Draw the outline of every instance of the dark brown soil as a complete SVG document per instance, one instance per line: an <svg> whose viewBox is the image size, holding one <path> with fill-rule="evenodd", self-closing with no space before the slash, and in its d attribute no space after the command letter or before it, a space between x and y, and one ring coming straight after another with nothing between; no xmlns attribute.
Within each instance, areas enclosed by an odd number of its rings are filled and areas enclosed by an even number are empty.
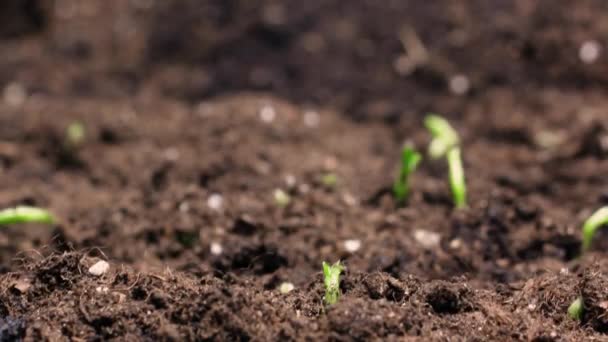
<svg viewBox="0 0 608 342"><path fill-rule="evenodd" d="M238 340L575 341L608 340L608 237L600 233L592 253L578 258L581 222L594 210L608 203L608 59L603 49L595 63L582 63L578 50L587 40L608 43L608 5L602 1L401 1L96 0L6 1L0 7L0 208L23 204L49 207L61 220L51 228L34 224L4 227L0 232L0 340ZM412 179L413 192L406 206L398 207L389 193L404 140L424 149L430 139L421 122L428 110L447 116L461 134L470 201L467 210L452 209L444 164L425 160ZM338 260L346 264L341 300L333 307L324 307L321 262ZM409 73L404 72L402 38L414 33L424 45L429 56ZM65 129L72 122L84 123L86 140L77 148L65 145ZM581 295L586 309L581 323L567 318L567 307ZM455 75L465 75L471 84L466 94L455 94L448 84ZM287 207L278 207L272 195L279 188L292 196ZM88 269L101 259L110 262L110 270L98 277ZM337 175L338 183L330 187L321 180L329 173ZM278 289L284 281L296 288L284 295ZM358 251L348 250L349 239L361 242Z"/></svg>

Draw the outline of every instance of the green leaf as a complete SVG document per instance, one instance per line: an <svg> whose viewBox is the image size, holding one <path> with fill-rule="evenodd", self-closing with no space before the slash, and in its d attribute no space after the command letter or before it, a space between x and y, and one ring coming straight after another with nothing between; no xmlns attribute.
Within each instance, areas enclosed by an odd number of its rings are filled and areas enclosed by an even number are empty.
<svg viewBox="0 0 608 342"><path fill-rule="evenodd" d="M325 293L324 297L326 305L332 305L338 302L340 295L340 275L344 268L338 260L337 262L330 266L328 263L324 262L322 264L324 277Z"/></svg>
<svg viewBox="0 0 608 342"><path fill-rule="evenodd" d="M457 146L459 143L459 138L457 133L451 126L447 120L435 114L430 114L425 117L424 124L431 134L433 138L429 146L429 150L428 152L432 159L437 159L443 157L451 148Z"/></svg>

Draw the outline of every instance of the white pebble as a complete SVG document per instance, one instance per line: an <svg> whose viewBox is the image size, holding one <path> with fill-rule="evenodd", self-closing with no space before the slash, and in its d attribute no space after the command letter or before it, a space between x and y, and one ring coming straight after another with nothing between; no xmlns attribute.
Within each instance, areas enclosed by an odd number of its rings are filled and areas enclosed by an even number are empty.
<svg viewBox="0 0 608 342"><path fill-rule="evenodd" d="M439 233L420 229L414 230L414 237L424 248L429 249L435 248L439 245L441 237Z"/></svg>
<svg viewBox="0 0 608 342"><path fill-rule="evenodd" d="M456 94L457 95L463 95L467 93L470 87L470 83L468 77L464 75L460 74L459 74L450 78L449 83L449 87L452 93Z"/></svg>
<svg viewBox="0 0 608 342"><path fill-rule="evenodd" d="M27 94L23 86L18 83L14 82L7 85L4 89L3 94L3 98L6 103L11 106L16 107L20 106L24 104L27 98Z"/></svg>
<svg viewBox="0 0 608 342"><path fill-rule="evenodd" d="M168 161L170 161L174 162L178 160L180 156L179 150L176 148L168 148L163 151L164 158Z"/></svg>
<svg viewBox="0 0 608 342"><path fill-rule="evenodd" d="M267 123L271 123L275 119L276 115L276 111L275 111L274 107L267 105L262 107L259 114L260 114L260 118L263 122Z"/></svg>
<svg viewBox="0 0 608 342"><path fill-rule="evenodd" d="M190 210L190 206L189 206L188 202L181 202L179 205L178 210L181 212L186 213Z"/></svg>
<svg viewBox="0 0 608 342"><path fill-rule="evenodd" d="M289 174L285 176L285 182L287 186L287 187L292 188L296 185L296 178L294 175L290 174Z"/></svg>
<svg viewBox="0 0 608 342"><path fill-rule="evenodd" d="M458 238L451 240L449 246L452 249L459 249L462 245L462 240Z"/></svg>
<svg viewBox="0 0 608 342"><path fill-rule="evenodd" d="M349 252L350 253L354 253L358 251L361 247L361 241L357 239L348 239L350 240L345 240L343 243L345 250Z"/></svg>
<svg viewBox="0 0 608 342"><path fill-rule="evenodd" d="M222 195L214 193L215 194L211 194L207 200L207 206L212 209L215 210L219 210L222 208L223 204L223 199Z"/></svg>
<svg viewBox="0 0 608 342"><path fill-rule="evenodd" d="M587 64L593 63L599 58L601 50L601 46L598 42L593 40L589 40L584 42L580 47L579 52L579 57L581 61Z"/></svg>
<svg viewBox="0 0 608 342"><path fill-rule="evenodd" d="M280 293L285 294L286 294L294 290L295 288L295 287L292 283L288 282L284 282L280 284L279 289Z"/></svg>
<svg viewBox="0 0 608 342"><path fill-rule="evenodd" d="M306 111L303 116L304 124L309 127L313 128L318 126L320 122L320 116L317 112L313 111Z"/></svg>
<svg viewBox="0 0 608 342"><path fill-rule="evenodd" d="M212 242L210 246L210 250L211 254L216 255L220 255L223 253L223 249L222 245L216 242Z"/></svg>
<svg viewBox="0 0 608 342"><path fill-rule="evenodd" d="M103 260L99 261L89 268L88 272L93 275L98 276L100 276L107 272L109 268L109 263Z"/></svg>

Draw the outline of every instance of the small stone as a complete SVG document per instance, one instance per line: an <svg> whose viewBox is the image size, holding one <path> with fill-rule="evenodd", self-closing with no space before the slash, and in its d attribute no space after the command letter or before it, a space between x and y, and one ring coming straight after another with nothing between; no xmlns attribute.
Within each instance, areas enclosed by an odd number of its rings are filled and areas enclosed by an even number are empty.
<svg viewBox="0 0 608 342"><path fill-rule="evenodd" d="M27 93L23 86L19 83L14 82L7 85L4 89L3 94L4 102L11 106L16 107L20 106L24 104L27 98Z"/></svg>
<svg viewBox="0 0 608 342"><path fill-rule="evenodd" d="M285 176L285 182L288 188L294 188L296 184L297 181L295 176L291 174L289 174Z"/></svg>
<svg viewBox="0 0 608 342"><path fill-rule="evenodd" d="M107 272L109 268L109 263L103 260L99 261L89 268L89 273L96 276L100 276Z"/></svg>
<svg viewBox="0 0 608 342"><path fill-rule="evenodd" d="M306 111L303 116L304 124L309 127L313 128L318 126L320 122L320 116L317 112L313 111Z"/></svg>
<svg viewBox="0 0 608 342"><path fill-rule="evenodd" d="M350 240L345 240L343 243L345 250L349 252L350 253L354 253L358 251L360 249L361 245L361 241L357 239L348 239Z"/></svg>
<svg viewBox="0 0 608 342"><path fill-rule="evenodd" d="M207 206L212 209L215 210L221 210L223 203L223 199L222 195L214 193L215 194L211 194L207 200Z"/></svg>
<svg viewBox="0 0 608 342"><path fill-rule="evenodd" d="M210 245L210 250L211 254L216 255L220 255L223 253L223 249L222 245L216 242L212 242Z"/></svg>
<svg viewBox="0 0 608 342"><path fill-rule="evenodd" d="M429 249L435 248L439 245L441 237L439 233L420 229L414 230L414 237L424 248Z"/></svg>
<svg viewBox="0 0 608 342"><path fill-rule="evenodd" d="M259 114L262 121L266 123L270 123L275 120L276 115L276 111L273 106L266 105L261 108L261 109Z"/></svg>
<svg viewBox="0 0 608 342"><path fill-rule="evenodd" d="M456 94L457 95L463 95L467 93L470 87L470 83L469 79L465 75L459 74L450 78L449 83L449 87L452 93Z"/></svg>
<svg viewBox="0 0 608 342"><path fill-rule="evenodd" d="M295 288L295 287L292 283L288 282L284 282L280 284L279 289L280 293L285 294L286 294L294 290Z"/></svg>
<svg viewBox="0 0 608 342"><path fill-rule="evenodd" d="M599 58L601 50L601 45L597 41L593 40L588 40L583 43L580 47L579 52L579 57L581 61L587 64L591 64L595 62Z"/></svg>
<svg viewBox="0 0 608 342"><path fill-rule="evenodd" d="M449 246L452 249L459 249L462 245L462 240L458 238L451 240Z"/></svg>

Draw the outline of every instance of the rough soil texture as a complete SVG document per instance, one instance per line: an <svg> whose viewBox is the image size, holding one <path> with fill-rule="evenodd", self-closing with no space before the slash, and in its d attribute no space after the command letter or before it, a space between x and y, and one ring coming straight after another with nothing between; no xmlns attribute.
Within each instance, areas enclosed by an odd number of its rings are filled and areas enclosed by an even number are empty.
<svg viewBox="0 0 608 342"><path fill-rule="evenodd" d="M608 42L608 5L603 1L402 1L94 0L4 1L0 10L0 208L23 204L50 208L61 220L51 228L34 224L4 227L0 232L0 341L20 340L272 340L541 341L608 341L608 237L600 232L592 252L579 258L580 225L593 210L608 203L608 60L603 50L595 63L582 63L578 49L587 41ZM404 140L424 149L430 139L421 122L428 110L446 115L461 135L470 201L466 210L452 209L444 162L426 159L412 179L412 194L406 206L397 206L389 192ZM346 265L340 302L332 307L324 307L321 262L338 260ZM426 48L427 56L410 71L405 65L403 39L411 41L413 31ZM72 122L84 123L87 138L78 146L66 145L65 128ZM567 318L567 307L581 295L586 309L581 323ZM465 94L455 94L449 84L455 75L465 75L471 85ZM272 195L279 188L292 196L287 207L278 207ZM93 276L88 269L100 260L109 261L109 271ZM277 288L286 281L296 288L284 295ZM322 182L327 173L338 176L335 186Z"/></svg>

